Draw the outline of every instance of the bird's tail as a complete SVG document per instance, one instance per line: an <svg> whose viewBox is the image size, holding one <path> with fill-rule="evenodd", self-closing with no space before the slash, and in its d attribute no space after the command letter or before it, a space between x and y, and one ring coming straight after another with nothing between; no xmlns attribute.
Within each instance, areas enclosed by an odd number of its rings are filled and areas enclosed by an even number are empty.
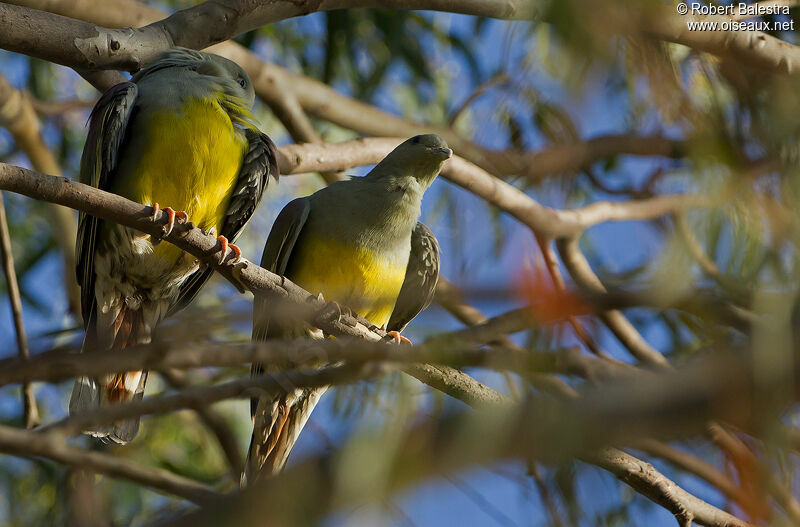
<svg viewBox="0 0 800 527"><path fill-rule="evenodd" d="M253 402L252 415L254 430L249 449L243 482L251 483L261 477L277 474L284 468L295 442L320 398L327 389L327 386L319 388L299 388L275 394L272 398L262 397Z"/></svg>
<svg viewBox="0 0 800 527"><path fill-rule="evenodd" d="M69 405L69 410L71 415L89 411L99 407L126 402L142 398L147 378L146 370L106 375L100 378L79 377L75 382ZM82 351L94 351L105 349L112 351L120 351L137 344L142 344L150 341L150 328L144 319L142 309L130 309L123 305L115 317L102 317L112 322L106 323L97 320L93 309L87 329ZM88 427L82 432L105 441L124 444L132 440L138 432L139 418L134 418L112 423Z"/></svg>

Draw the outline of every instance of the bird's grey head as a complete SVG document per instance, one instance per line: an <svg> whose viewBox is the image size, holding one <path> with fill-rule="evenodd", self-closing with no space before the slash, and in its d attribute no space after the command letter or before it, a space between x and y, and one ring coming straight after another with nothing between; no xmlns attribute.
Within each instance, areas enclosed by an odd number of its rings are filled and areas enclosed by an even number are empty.
<svg viewBox="0 0 800 527"><path fill-rule="evenodd" d="M142 69L133 76L132 81L136 82L155 73L166 69L179 68L198 76L197 82L208 81L218 86L221 91L229 97L243 100L250 108L254 104L255 96L253 85L249 77L239 65L223 57L209 53L183 48L173 48L160 54L154 62Z"/></svg>
<svg viewBox="0 0 800 527"><path fill-rule="evenodd" d="M435 134L426 134L412 137L403 142L385 157L372 171L376 173L390 174L394 176L413 176L424 189L430 185L439 173L444 162L452 156L453 152L442 138Z"/></svg>

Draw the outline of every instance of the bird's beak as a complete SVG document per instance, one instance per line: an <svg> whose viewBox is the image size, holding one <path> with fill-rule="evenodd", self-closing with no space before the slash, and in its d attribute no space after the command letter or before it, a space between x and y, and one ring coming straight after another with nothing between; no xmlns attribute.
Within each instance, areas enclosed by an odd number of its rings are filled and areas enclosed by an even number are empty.
<svg viewBox="0 0 800 527"><path fill-rule="evenodd" d="M435 148L433 149L435 152L440 153L445 160L450 158L451 156L452 158L453 153L452 149L444 147L439 147L441 148Z"/></svg>

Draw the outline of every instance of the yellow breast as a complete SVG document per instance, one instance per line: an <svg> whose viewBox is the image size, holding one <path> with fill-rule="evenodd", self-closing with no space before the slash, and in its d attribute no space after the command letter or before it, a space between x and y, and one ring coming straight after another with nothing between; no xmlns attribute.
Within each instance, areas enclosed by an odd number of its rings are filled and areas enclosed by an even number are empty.
<svg viewBox="0 0 800 527"><path fill-rule="evenodd" d="M322 293L326 301L335 301L351 308L378 327L388 323L405 276L406 262L398 262L374 254L366 249L349 247L329 240L306 236L302 238L302 246L295 247L290 266L286 274L288 278L313 294Z"/></svg>
<svg viewBox="0 0 800 527"><path fill-rule="evenodd" d="M188 102L178 111L164 111L138 117L147 121L137 123L136 129L147 136L136 140L138 160L126 159L114 191L132 200L148 205L157 202L161 206L186 211L191 221L205 230L215 227L219 230L246 150L246 139L236 132L228 115L214 99L195 99ZM170 244L162 244L155 247L154 254L168 260L174 260L181 256L181 251Z"/></svg>

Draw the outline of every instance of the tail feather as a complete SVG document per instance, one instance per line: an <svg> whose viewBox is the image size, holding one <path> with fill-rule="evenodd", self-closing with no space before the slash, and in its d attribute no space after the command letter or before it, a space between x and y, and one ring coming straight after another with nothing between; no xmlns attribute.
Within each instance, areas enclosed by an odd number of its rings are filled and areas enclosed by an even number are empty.
<svg viewBox="0 0 800 527"><path fill-rule="evenodd" d="M148 372L141 372L138 384L134 391L126 393L126 398L114 400L109 398L108 385L102 384L96 379L81 377L75 380L69 406L69 411L71 415L87 412L100 407L127 401L140 400L143 396ZM81 432L105 441L120 444L127 444L137 435L139 427L139 418L134 418L103 425L98 425L89 427Z"/></svg>
<svg viewBox="0 0 800 527"><path fill-rule="evenodd" d="M89 411L104 406L142 399L147 378L147 371L136 371L110 375L97 379L82 377L76 379L69 404L69 410L71 415ZM150 342L149 327L144 322L141 310L135 310L122 307L111 324L105 325L94 320L87 327L87 335L84 341L84 350L94 342L111 342L110 351L119 351L136 344ZM109 424L88 427L83 433L111 443L126 444L136 436L139 426L139 418L134 418ZM96 334L99 331L107 331L106 338Z"/></svg>
<svg viewBox="0 0 800 527"><path fill-rule="evenodd" d="M242 483L252 482L261 477L276 474L283 470L295 443L318 401L327 389L326 387L311 389L297 389L277 394L271 399L264 397L260 398L258 405L253 415L254 431L249 448L247 465Z"/></svg>

